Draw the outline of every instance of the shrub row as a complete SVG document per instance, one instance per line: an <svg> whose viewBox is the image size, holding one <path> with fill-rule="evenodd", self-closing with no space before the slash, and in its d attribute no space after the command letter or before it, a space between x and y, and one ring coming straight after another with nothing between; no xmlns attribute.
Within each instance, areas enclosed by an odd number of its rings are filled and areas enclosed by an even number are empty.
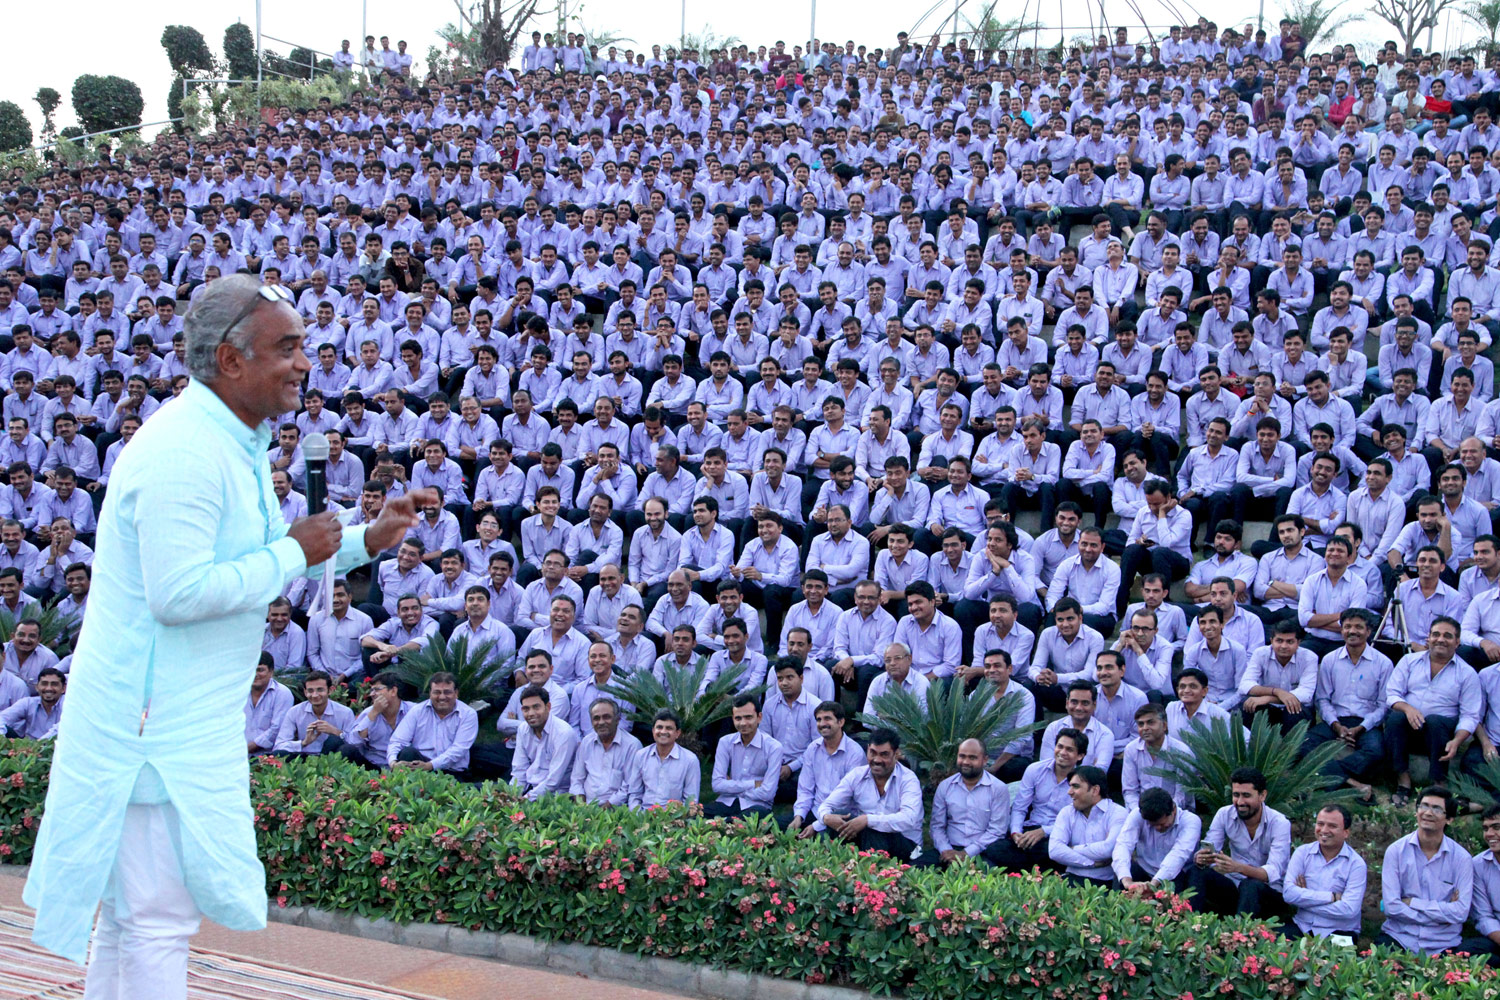
<svg viewBox="0 0 1500 1000"><path fill-rule="evenodd" d="M559 797L527 802L507 786L463 786L441 775L413 772L373 775L337 758L292 762L264 758L252 768L252 801L272 906L304 905L408 922L422 921L592 944L820 983L836 983L928 1000L978 1000L1004 994L1007 1000L1273 998L1444 1000L1500 997L1496 975L1473 960L1429 960L1384 953L1361 955L1320 940L1287 941L1262 924L1195 913L1183 898L1166 893L1145 897L1072 887L1054 876L1008 874L989 869L916 870L821 839L795 840L764 821L736 827L669 808L641 813L599 808ZM44 796L50 745L0 740L0 858L18 864L29 860Z"/></svg>

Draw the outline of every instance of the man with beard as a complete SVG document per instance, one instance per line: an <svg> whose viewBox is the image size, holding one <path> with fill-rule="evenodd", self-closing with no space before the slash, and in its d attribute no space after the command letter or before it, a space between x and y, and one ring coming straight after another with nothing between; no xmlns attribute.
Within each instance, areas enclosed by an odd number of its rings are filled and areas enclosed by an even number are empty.
<svg viewBox="0 0 1500 1000"><path fill-rule="evenodd" d="M36 681L36 694L22 699L0 713L0 735L18 739L43 740L56 736L63 706L66 675L54 666L41 669Z"/></svg>
<svg viewBox="0 0 1500 1000"><path fill-rule="evenodd" d="M1247 914L1263 920L1276 912L1282 903L1281 886L1290 854L1291 823L1281 812L1266 806L1266 776L1256 768L1242 767L1230 774L1231 803L1216 811L1202 847L1196 852L1189 882L1210 911L1223 915Z"/></svg>
<svg viewBox="0 0 1500 1000"><path fill-rule="evenodd" d="M950 865L964 857L988 856L991 848L1005 838L1009 823L1010 801L1008 787L985 769L986 749L980 739L963 740L956 752L956 773L942 781L934 792L931 833L937 856L933 864Z"/></svg>

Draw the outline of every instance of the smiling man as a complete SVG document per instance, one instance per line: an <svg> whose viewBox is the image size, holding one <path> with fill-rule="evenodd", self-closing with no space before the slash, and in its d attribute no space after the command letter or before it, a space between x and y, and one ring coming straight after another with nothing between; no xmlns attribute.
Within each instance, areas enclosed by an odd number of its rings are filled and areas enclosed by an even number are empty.
<svg viewBox="0 0 1500 1000"><path fill-rule="evenodd" d="M86 989L95 995L185 997L188 942L203 915L233 929L260 929L266 921L265 877L255 851L241 708L258 659L266 604L296 578L315 574L326 559L345 570L396 544L415 523L417 506L432 500L422 489L388 502L374 523L344 529L331 512L284 522L269 481L267 421L298 407L301 381L311 367L303 348L304 328L288 294L245 275L216 279L191 307L185 326L191 385L137 434L114 466L100 521L96 583L73 660L69 696L25 900L37 910L34 941L75 961L84 962L95 912L102 900Z"/></svg>

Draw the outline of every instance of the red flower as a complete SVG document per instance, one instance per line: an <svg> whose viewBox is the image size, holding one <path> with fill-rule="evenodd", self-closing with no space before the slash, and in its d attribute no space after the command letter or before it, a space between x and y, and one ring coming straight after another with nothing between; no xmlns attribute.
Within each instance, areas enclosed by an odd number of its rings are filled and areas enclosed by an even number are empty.
<svg viewBox="0 0 1500 1000"><path fill-rule="evenodd" d="M385 865L387 859L383 852L377 849L372 851L370 857L370 862L377 867Z"/></svg>

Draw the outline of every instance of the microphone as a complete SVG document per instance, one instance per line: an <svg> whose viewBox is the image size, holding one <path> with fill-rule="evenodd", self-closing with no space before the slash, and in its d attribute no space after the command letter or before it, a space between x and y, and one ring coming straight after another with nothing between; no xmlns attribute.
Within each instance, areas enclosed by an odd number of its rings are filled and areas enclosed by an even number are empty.
<svg viewBox="0 0 1500 1000"><path fill-rule="evenodd" d="M305 469L306 496L309 514L318 514L327 510L327 494L326 465L330 450L326 435L314 432L305 439L302 446Z"/></svg>
<svg viewBox="0 0 1500 1000"><path fill-rule="evenodd" d="M327 511L327 493L326 464L331 451L325 434L314 432L305 439L302 446L305 469L306 496L309 516ZM332 613L331 596L334 574L334 561L330 560L322 566L321 587L313 606L308 610Z"/></svg>

